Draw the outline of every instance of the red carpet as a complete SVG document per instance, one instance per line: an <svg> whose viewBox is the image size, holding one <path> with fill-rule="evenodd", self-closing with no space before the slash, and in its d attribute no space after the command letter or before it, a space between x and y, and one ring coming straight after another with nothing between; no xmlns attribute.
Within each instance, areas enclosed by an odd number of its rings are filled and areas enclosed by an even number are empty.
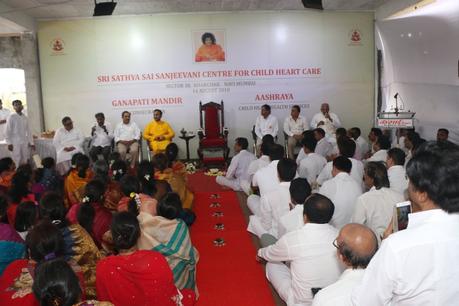
<svg viewBox="0 0 459 306"><path fill-rule="evenodd" d="M229 305L233 306L246 305L254 306L258 305L269 306L275 304L261 265L255 261L256 250L246 229L246 225L235 191L223 190L215 182L215 177L206 177L200 172L189 177L189 182L195 193L195 204L193 209L198 217L191 228L192 241L200 253L200 259L197 269L197 282L200 295L197 306L212 306ZM217 238L224 238L226 245L216 248L213 241ZM223 223L225 228L221 232L213 227L218 223ZM224 215L220 217L211 216L216 211L221 211ZM210 206L212 202L218 202L222 206L215 208ZM219 194L220 198L211 200L211 195L215 193Z"/></svg>

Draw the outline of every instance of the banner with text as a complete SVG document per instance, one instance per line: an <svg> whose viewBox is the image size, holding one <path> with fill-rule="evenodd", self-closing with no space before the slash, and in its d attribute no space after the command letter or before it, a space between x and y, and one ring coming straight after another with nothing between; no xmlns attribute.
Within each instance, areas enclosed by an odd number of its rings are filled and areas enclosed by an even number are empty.
<svg viewBox="0 0 459 306"><path fill-rule="evenodd" d="M251 130L263 104L271 104L273 114L279 119L279 139L283 142L282 129L284 119L289 115L291 106L296 104L301 107L303 115L309 120L318 112L322 102L329 102L332 111L338 114L345 127L360 126L365 132L373 122L374 80L373 13L335 13L307 11L303 12L259 12L196 14L171 14L144 16L114 17L40 22L38 31L45 124L47 129L57 129L63 116L71 116L77 126L87 134L95 123L94 113L104 112L108 121L115 125L121 120L121 112L125 110L132 112L132 119L142 128L151 120L153 110L159 108L164 112L163 118L171 124L177 135L182 128L195 132L199 127L199 102L225 102L225 126L229 128L230 141L239 136L251 138ZM196 156L197 140L191 140L192 157ZM184 144L181 140L176 140L184 156Z"/></svg>

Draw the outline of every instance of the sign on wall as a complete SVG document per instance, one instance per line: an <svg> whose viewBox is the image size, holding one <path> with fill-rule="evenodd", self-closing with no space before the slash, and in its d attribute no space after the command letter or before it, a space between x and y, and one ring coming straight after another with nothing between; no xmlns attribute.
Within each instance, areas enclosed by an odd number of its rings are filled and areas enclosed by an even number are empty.
<svg viewBox="0 0 459 306"><path fill-rule="evenodd" d="M94 113L102 111L112 124L118 124L123 110L131 110L133 119L143 128L152 117L152 112L156 107L164 111L164 119L171 123L177 134L182 128L195 132L199 127L199 102L225 102L225 124L230 130L230 139L242 136L250 139L250 132L263 104L270 104L281 128L293 105L300 105L303 114L309 121L319 109L321 103L328 102L333 112L337 113L346 127L359 126L365 129L371 125L373 110L373 13L335 13L313 12L284 13L276 12L245 13L188 14L98 18L62 21L45 21L39 23L39 41L45 122L47 129L59 128L61 118L70 115L77 126L88 134L94 123ZM197 140L190 151L195 155ZM184 143L176 139L180 147L184 149ZM283 139L281 130L278 138Z"/></svg>

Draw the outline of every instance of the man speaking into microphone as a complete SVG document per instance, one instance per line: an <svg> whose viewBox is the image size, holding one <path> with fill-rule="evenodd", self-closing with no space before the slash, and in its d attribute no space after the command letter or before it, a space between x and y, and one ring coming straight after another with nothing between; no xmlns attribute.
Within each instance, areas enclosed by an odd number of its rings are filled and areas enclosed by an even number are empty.
<svg viewBox="0 0 459 306"><path fill-rule="evenodd" d="M310 125L312 129L321 128L329 135L333 134L335 130L341 126L341 123L338 117L335 113L330 112L329 104L324 102L321 106L320 110L321 112L314 115L311 121Z"/></svg>
<svg viewBox="0 0 459 306"><path fill-rule="evenodd" d="M105 160L108 160L108 157L111 151L111 148L113 136L113 129L110 123L105 121L105 117L103 113L98 113L94 115L97 123L92 127L91 134L92 138L91 143L91 148L89 154L93 162L97 161L99 155L102 155Z"/></svg>

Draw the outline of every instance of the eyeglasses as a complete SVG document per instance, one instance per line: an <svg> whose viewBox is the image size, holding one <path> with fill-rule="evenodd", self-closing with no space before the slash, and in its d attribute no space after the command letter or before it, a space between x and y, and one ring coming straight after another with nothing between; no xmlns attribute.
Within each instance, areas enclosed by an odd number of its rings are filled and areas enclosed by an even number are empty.
<svg viewBox="0 0 459 306"><path fill-rule="evenodd" d="M337 241L337 239L335 239L332 243L332 244L335 248L339 249L340 247Z"/></svg>

